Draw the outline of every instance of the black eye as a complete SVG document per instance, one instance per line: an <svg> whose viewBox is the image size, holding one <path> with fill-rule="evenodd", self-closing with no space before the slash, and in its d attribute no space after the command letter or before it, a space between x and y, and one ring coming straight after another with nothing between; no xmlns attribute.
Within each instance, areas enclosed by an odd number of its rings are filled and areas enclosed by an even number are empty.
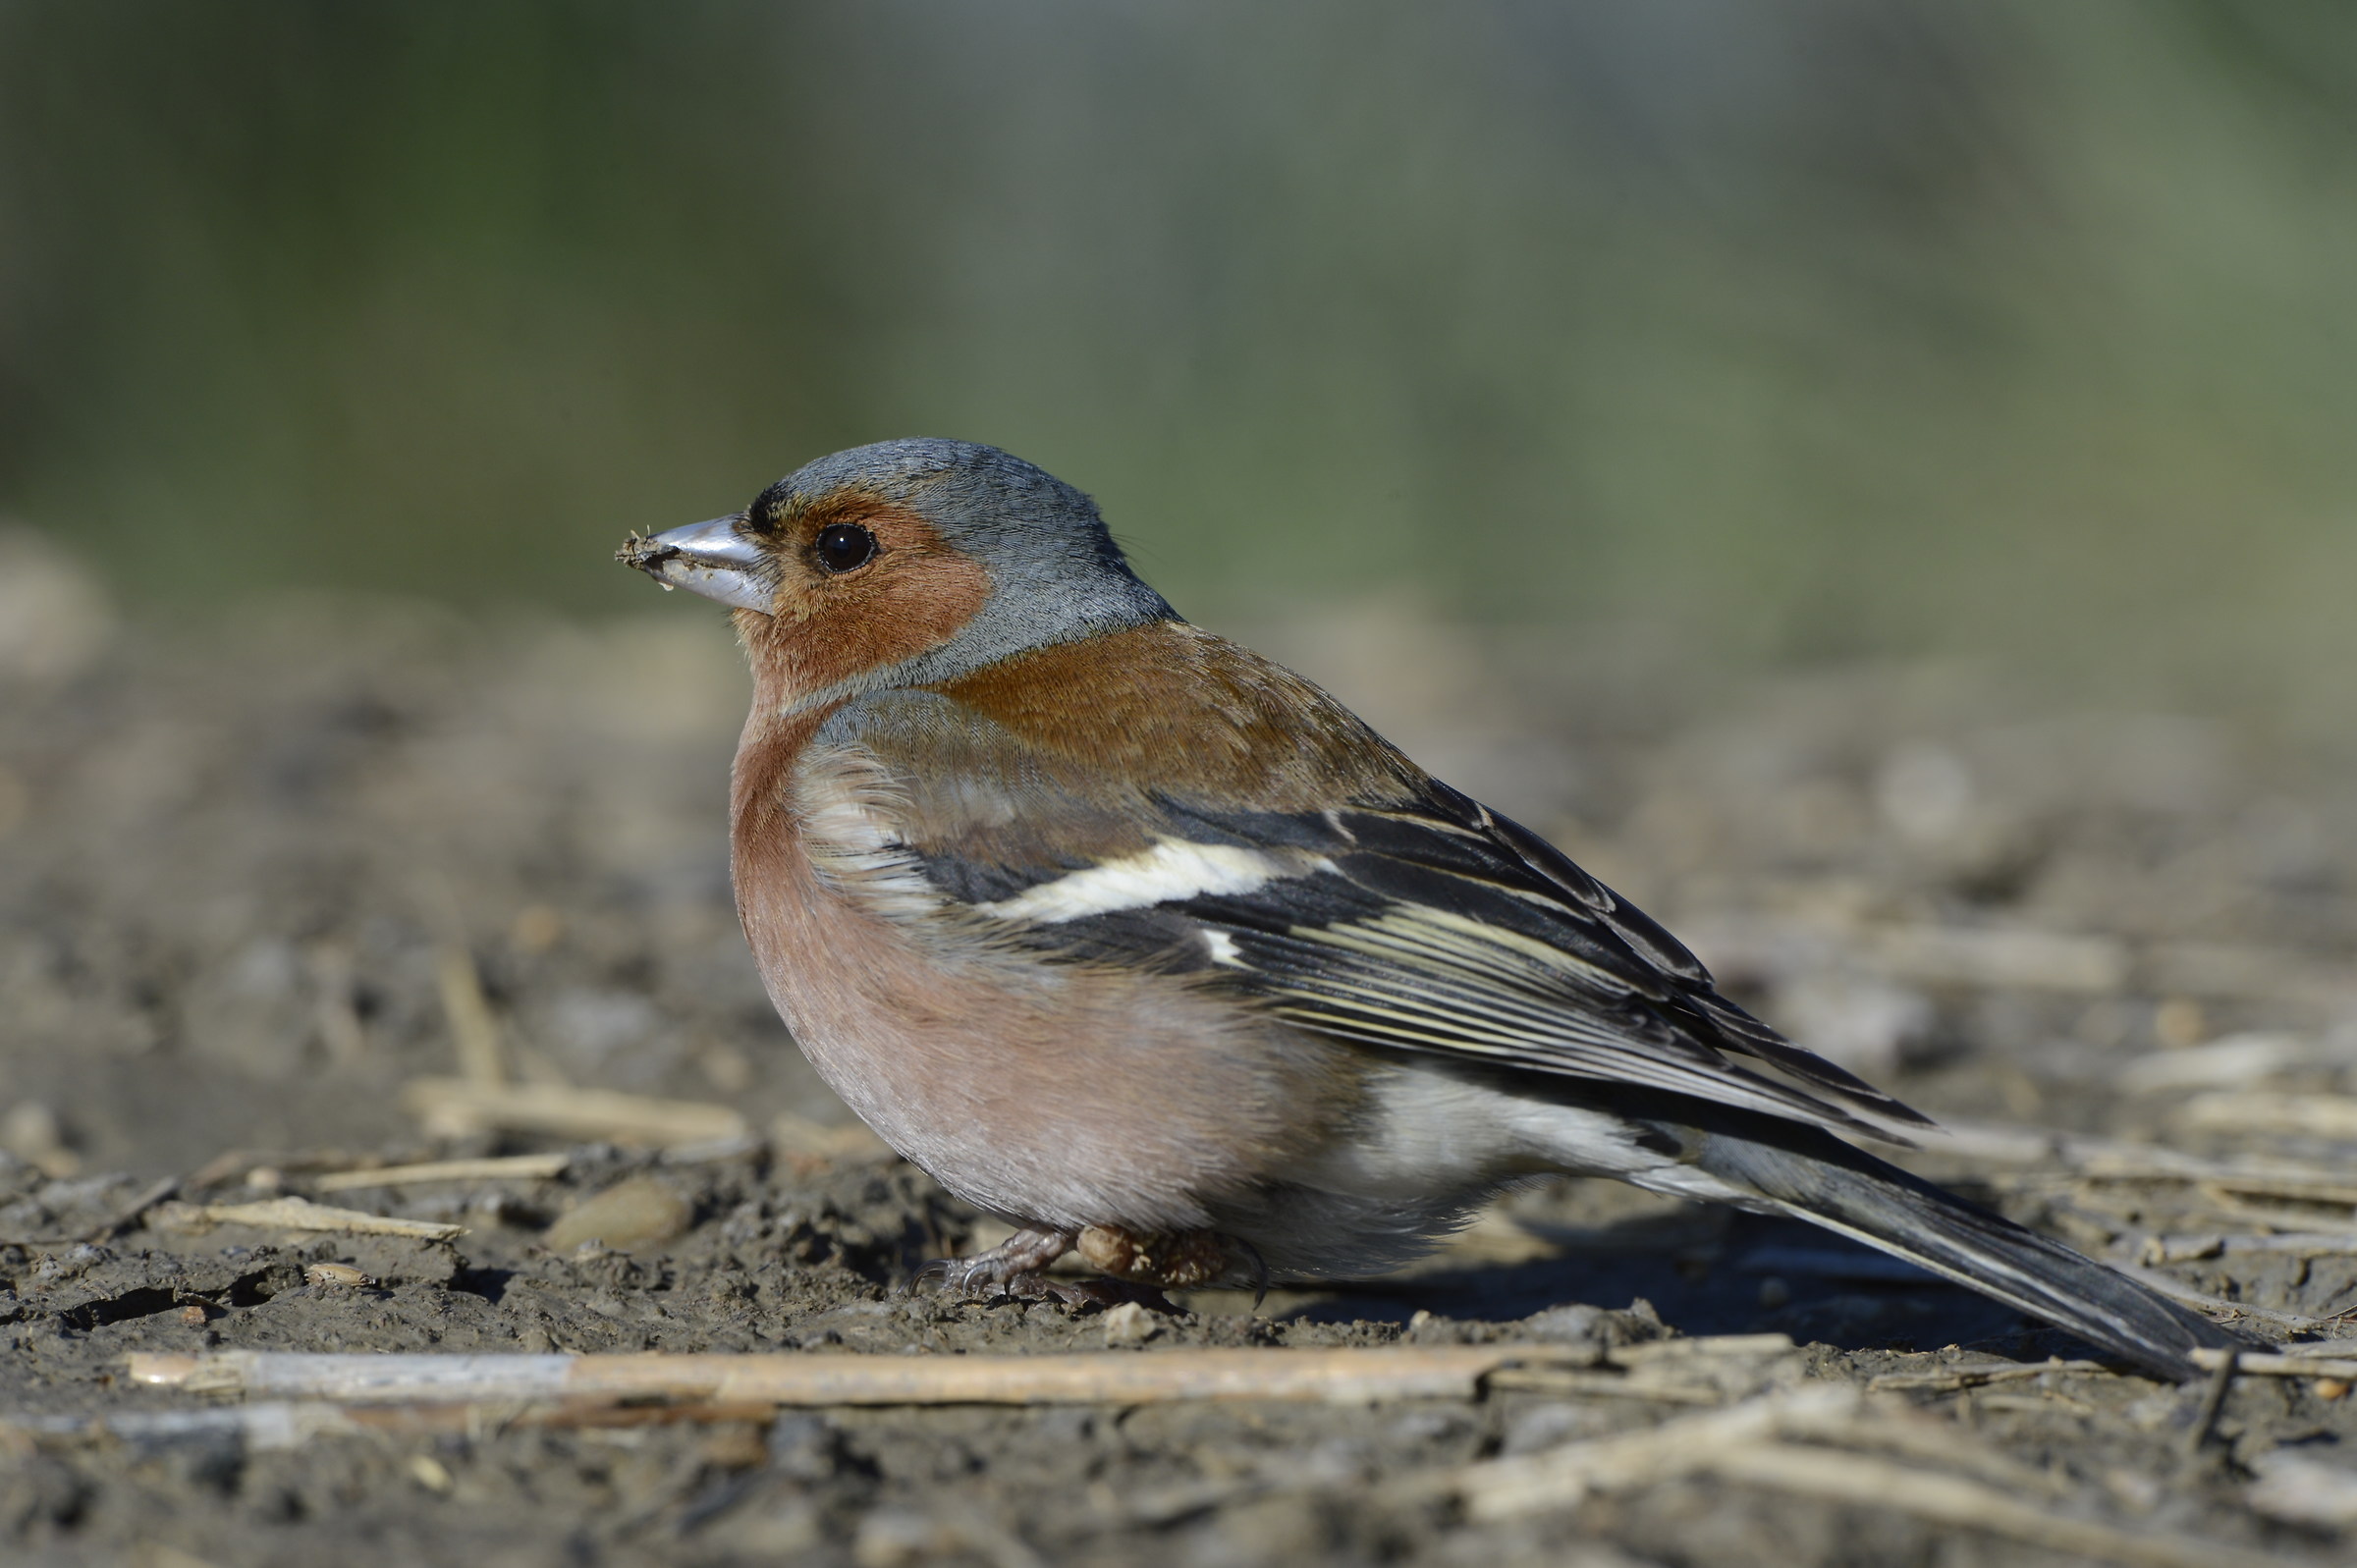
<svg viewBox="0 0 2357 1568"><path fill-rule="evenodd" d="M823 528L814 539L813 552L819 566L830 572L839 573L850 571L866 563L877 553L877 543L872 533L863 527L851 524L834 524Z"/></svg>

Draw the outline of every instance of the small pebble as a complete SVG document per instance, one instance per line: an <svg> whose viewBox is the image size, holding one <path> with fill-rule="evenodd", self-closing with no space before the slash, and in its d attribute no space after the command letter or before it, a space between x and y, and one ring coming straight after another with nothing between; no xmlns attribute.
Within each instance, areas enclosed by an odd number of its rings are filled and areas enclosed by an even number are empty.
<svg viewBox="0 0 2357 1568"><path fill-rule="evenodd" d="M431 1455L415 1454L409 1459L407 1469L413 1480L426 1489L439 1493L446 1493L454 1488L454 1479L446 1467Z"/></svg>
<svg viewBox="0 0 2357 1568"><path fill-rule="evenodd" d="M1758 1303L1763 1309L1774 1310L1788 1305L1791 1299L1791 1292L1787 1283L1780 1277L1771 1276L1762 1280L1758 1292Z"/></svg>
<svg viewBox="0 0 2357 1568"><path fill-rule="evenodd" d="M185 1325L195 1327L202 1327L207 1320L204 1308L196 1304L190 1304L183 1307L178 1314L179 1320Z"/></svg>
<svg viewBox="0 0 2357 1568"><path fill-rule="evenodd" d="M2326 1378L2316 1379L2313 1385L2315 1393L2322 1399L2329 1401L2340 1400L2350 1392L2351 1383L2342 1379Z"/></svg>
<svg viewBox="0 0 2357 1568"><path fill-rule="evenodd" d="M608 1247L629 1250L669 1240L686 1230L694 1217L691 1204L678 1192L651 1177L630 1177L594 1197L555 1221L543 1237L551 1251L571 1252L587 1242L601 1242Z"/></svg>
<svg viewBox="0 0 2357 1568"><path fill-rule="evenodd" d="M1105 1341L1108 1347L1123 1347L1143 1344L1161 1331L1161 1326L1147 1310L1136 1301L1120 1303L1108 1311L1103 1320Z"/></svg>

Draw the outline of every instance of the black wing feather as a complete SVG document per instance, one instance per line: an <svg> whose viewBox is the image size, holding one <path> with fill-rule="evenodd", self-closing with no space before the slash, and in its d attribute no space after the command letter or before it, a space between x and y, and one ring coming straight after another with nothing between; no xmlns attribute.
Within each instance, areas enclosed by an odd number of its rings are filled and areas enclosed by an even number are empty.
<svg viewBox="0 0 2357 1568"><path fill-rule="evenodd" d="M1023 927L1019 939L1076 960L1116 957L1209 971L1299 1024L1389 1048L1454 1054L1517 1068L1654 1087L1902 1142L1875 1121L1929 1124L1919 1113L1791 1042L1717 993L1707 968L1669 933L1533 833L1439 784L1411 805L1355 805L1318 813L1238 812L1157 798L1171 839L1310 855L1319 870L1277 878L1248 892L1206 894ZM1003 899L1078 868L979 866L953 853L918 854L934 886L970 903ZM1753 1070L1729 1054L1770 1064L1797 1083Z"/></svg>

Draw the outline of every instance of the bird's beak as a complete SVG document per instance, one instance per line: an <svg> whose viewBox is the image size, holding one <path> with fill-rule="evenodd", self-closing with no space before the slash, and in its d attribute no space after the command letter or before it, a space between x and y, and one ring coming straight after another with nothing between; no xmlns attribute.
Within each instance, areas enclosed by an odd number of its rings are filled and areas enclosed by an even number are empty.
<svg viewBox="0 0 2357 1568"><path fill-rule="evenodd" d="M615 558L654 578L667 590L678 587L733 607L770 613L773 607L772 590L764 579L764 559L756 544L739 530L741 514L711 519L647 537L630 536Z"/></svg>

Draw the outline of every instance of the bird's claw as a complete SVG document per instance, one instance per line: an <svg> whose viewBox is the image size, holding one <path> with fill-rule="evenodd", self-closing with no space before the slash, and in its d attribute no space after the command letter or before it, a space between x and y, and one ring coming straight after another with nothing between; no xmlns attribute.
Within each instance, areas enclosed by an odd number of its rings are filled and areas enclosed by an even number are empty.
<svg viewBox="0 0 2357 1568"><path fill-rule="evenodd" d="M1091 1226L1075 1232L1033 1226L1021 1230L1002 1244L969 1258L935 1259L918 1268L905 1289L937 1289L956 1299L969 1301L1055 1301L1081 1311L1133 1303L1155 1312L1177 1315L1180 1310L1163 1293L1166 1288L1250 1285L1255 1291L1255 1309L1264 1301L1270 1279L1264 1261L1248 1242L1208 1230L1148 1234L1111 1226ZM1074 1279L1050 1277L1045 1270L1076 1245L1083 1259L1105 1276Z"/></svg>
<svg viewBox="0 0 2357 1568"><path fill-rule="evenodd" d="M1028 1226L996 1247L968 1258L934 1259L921 1266L911 1277L907 1289L935 1288L959 1300L988 1301L1006 1298L1040 1299L1034 1282L1044 1281L1044 1271L1072 1247L1072 1232Z"/></svg>

